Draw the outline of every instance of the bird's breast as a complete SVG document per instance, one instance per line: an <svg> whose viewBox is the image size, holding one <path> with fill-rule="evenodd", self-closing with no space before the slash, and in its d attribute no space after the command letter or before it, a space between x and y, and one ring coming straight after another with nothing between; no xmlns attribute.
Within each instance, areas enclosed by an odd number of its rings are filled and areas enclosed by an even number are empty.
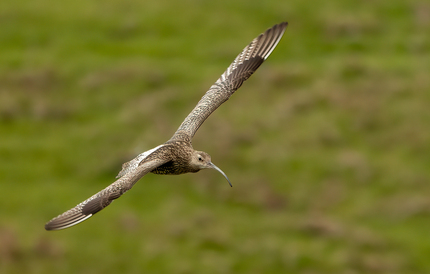
<svg viewBox="0 0 430 274"><path fill-rule="evenodd" d="M189 166L188 164L184 164L176 161L171 161L158 167L151 171L152 173L162 175L177 175L186 173L191 172L196 172L199 170L192 170Z"/></svg>
<svg viewBox="0 0 430 274"><path fill-rule="evenodd" d="M158 167L151 171L151 172L155 174L170 175L177 175L186 173L191 172L198 172L194 168L190 166L191 155L193 150L190 143L183 141L170 141L172 142L167 142L164 148L163 155L159 157L169 157L170 161Z"/></svg>

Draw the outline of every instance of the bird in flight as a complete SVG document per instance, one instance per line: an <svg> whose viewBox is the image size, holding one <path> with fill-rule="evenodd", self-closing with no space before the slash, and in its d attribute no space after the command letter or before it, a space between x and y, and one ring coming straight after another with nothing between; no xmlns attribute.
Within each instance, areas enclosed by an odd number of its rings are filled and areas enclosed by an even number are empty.
<svg viewBox="0 0 430 274"><path fill-rule="evenodd" d="M191 112L185 119L170 140L152 149L142 153L130 161L123 164L116 181L107 187L71 209L54 218L45 225L45 230L61 230L75 225L89 218L106 207L114 200L118 198L133 187L138 180L148 173L177 175L190 172L195 173L202 169L215 169L223 175L231 186L230 181L224 172L212 163L210 155L205 152L193 150L191 141L197 130L208 117L213 112L233 94L257 69L268 57L277 45L284 33L288 23L283 22L270 28L261 34L245 47L221 76L209 89Z"/></svg>

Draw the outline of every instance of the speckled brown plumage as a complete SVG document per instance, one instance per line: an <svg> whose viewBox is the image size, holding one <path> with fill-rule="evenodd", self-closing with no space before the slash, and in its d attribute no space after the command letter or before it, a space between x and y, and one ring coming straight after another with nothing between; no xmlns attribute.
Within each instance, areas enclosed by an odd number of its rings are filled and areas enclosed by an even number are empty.
<svg viewBox="0 0 430 274"><path fill-rule="evenodd" d="M123 164L122 169L119 173L115 182L76 206L53 219L45 225L45 230L57 230L67 228L77 224L87 219L110 204L114 200L118 198L131 188L141 178L148 173L175 175L192 172L197 172L202 169L209 168L216 169L230 182L224 172L212 163L209 154L194 150L191 143L193 137L206 118L231 96L258 68L269 56L280 40L288 24L284 22L274 26L254 39L236 58L233 62L215 83L205 94L192 111L185 119L170 140L159 146L140 154L129 162Z"/></svg>

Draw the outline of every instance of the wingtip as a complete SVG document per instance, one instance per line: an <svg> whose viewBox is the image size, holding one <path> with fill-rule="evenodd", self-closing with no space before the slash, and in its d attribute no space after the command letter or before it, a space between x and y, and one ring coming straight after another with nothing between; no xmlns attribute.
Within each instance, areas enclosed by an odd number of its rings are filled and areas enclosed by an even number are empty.
<svg viewBox="0 0 430 274"><path fill-rule="evenodd" d="M275 25L268 29L263 33L261 34L259 38L264 37L264 38L260 39L264 42L260 42L265 45L260 49L260 53L261 57L265 60L269 57L283 36L286 30L287 25L288 27L288 22L282 22L280 23Z"/></svg>
<svg viewBox="0 0 430 274"><path fill-rule="evenodd" d="M57 217L45 224L45 230L49 231L62 230L76 225L82 222L91 217L92 217L93 213L88 215L80 215L75 218L71 219L68 218L66 219L61 218L61 216Z"/></svg>
<svg viewBox="0 0 430 274"><path fill-rule="evenodd" d="M282 22L279 24L278 25L282 30L283 28L283 31L284 33L288 25L288 22L284 21L286 22Z"/></svg>
<svg viewBox="0 0 430 274"><path fill-rule="evenodd" d="M274 25L265 31L276 30L281 30L285 31L286 27L288 26L288 22L284 21L280 23Z"/></svg>
<svg viewBox="0 0 430 274"><path fill-rule="evenodd" d="M288 22L284 21L280 23L279 23L273 26L275 27L286 28L288 26Z"/></svg>
<svg viewBox="0 0 430 274"><path fill-rule="evenodd" d="M47 223L45 225L45 230L49 231L56 230L60 230L71 227L80 223L86 220L92 216L95 215L91 212L87 212L89 213L83 212L83 210L82 209L85 203L81 203L75 207L63 213L52 219Z"/></svg>
<svg viewBox="0 0 430 274"><path fill-rule="evenodd" d="M268 30L273 30L281 32L280 36L282 37L288 25L288 22L285 21L275 25Z"/></svg>

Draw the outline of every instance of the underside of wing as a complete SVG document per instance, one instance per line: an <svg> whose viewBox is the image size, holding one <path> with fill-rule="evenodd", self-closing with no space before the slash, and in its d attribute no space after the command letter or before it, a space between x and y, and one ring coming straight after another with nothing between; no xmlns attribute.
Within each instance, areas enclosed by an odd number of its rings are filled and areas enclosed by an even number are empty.
<svg viewBox="0 0 430 274"><path fill-rule="evenodd" d="M185 119L172 138L173 139L183 138L183 136L188 136L188 138L192 138L197 130L210 114L214 111L223 103L242 85L245 80L249 78L268 57L277 45L284 33L287 26L287 22L283 22L274 26L258 36L247 46L244 49L215 83L205 94L190 114Z"/></svg>
<svg viewBox="0 0 430 274"><path fill-rule="evenodd" d="M45 230L58 230L67 228L75 225L89 218L107 206L113 201L129 190L137 181L149 172L169 161L169 159L163 159L155 158L138 166L134 170L127 173L123 176L107 187L75 207L67 211L48 222L45 226Z"/></svg>

